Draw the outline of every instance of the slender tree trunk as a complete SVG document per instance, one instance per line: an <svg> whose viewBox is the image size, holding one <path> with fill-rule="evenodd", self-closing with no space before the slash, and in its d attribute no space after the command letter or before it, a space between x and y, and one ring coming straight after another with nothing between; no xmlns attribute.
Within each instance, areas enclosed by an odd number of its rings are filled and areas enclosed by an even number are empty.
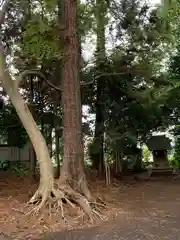
<svg viewBox="0 0 180 240"><path fill-rule="evenodd" d="M60 149L59 138L59 134L57 129L55 129L55 137L56 151L56 161L57 167L56 174L55 178L59 178L60 176L60 155L59 157L60 153Z"/></svg>
<svg viewBox="0 0 180 240"><path fill-rule="evenodd" d="M96 97L96 102L95 106L96 110L95 131L94 138L95 144L98 144L99 148L99 152L94 161L98 161L98 163L93 163L94 166L98 166L98 171L101 176L104 172L105 167L104 164L104 98L103 100L105 84L104 79L99 78L97 82ZM105 60L106 53L105 52L105 21L107 9L107 6L106 1L102 0L96 0L96 14L95 12L96 24L97 43L96 50L96 60L97 72L100 72L99 73L103 71L103 64Z"/></svg>
<svg viewBox="0 0 180 240"><path fill-rule="evenodd" d="M47 146L45 140L31 114L27 105L20 94L16 85L16 82L12 80L6 66L4 56L3 47L1 47L0 50L0 80L12 103L15 108L18 115L21 121L29 136L35 150L40 166L40 182L39 187L37 191L31 200L33 201L35 199L40 196L42 196L42 201L39 207L43 205L51 191L53 187L53 174L52 163L49 154Z"/></svg>
<svg viewBox="0 0 180 240"><path fill-rule="evenodd" d="M93 166L98 170L99 174L99 175L103 175L104 171L104 114L103 105L102 101L101 101L104 88L103 83L99 80L97 83L96 99L96 103L95 107L96 111L95 129L94 138L94 143L98 145L99 149L99 151L93 158Z"/></svg>
<svg viewBox="0 0 180 240"><path fill-rule="evenodd" d="M40 185L48 184L48 185L52 183L53 174L52 167L52 163L50 158L48 149L44 138L41 133L30 112L27 106L18 92L17 93L13 93L10 97L10 93L9 95L14 106L20 119L28 134L31 140L37 156L37 158L40 164Z"/></svg>
<svg viewBox="0 0 180 240"><path fill-rule="evenodd" d="M61 171L60 181L60 185L67 184L73 189L79 192L85 196L89 199L92 198L88 188L84 171L84 151L82 135L82 116L81 97L80 88L79 65L79 47L77 33L77 0L64 0L64 19L65 29L63 33L64 47L63 82L64 86L63 99L64 123L64 154L63 163Z"/></svg>

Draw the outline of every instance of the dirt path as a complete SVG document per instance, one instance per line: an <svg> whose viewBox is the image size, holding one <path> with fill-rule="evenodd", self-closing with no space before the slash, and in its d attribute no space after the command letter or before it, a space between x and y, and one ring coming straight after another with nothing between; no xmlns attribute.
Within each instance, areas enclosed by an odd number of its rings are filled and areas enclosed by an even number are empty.
<svg viewBox="0 0 180 240"><path fill-rule="evenodd" d="M157 183L153 183L144 185L144 192L143 190L139 196L139 192L135 193L134 191L123 197L125 197L122 202L126 202L124 210L125 212L115 220L109 222L102 225L103 226L84 230L54 233L47 234L43 239L46 240L61 240L59 239L68 240L117 240L115 239L124 240L180 240L180 202L179 183L175 182L161 182ZM131 197L134 196L134 199Z"/></svg>
<svg viewBox="0 0 180 240"><path fill-rule="evenodd" d="M60 216L55 213L50 218L46 212L38 216L27 216L27 208L25 204L37 187L37 185L28 184L21 179L12 179L8 178L7 180L0 179L0 232L3 232L16 240L30 240L34 239L49 240L103 240L111 240L115 239L126 240L180 240L180 181L167 180L169 179L147 182L139 182L133 181L119 182L118 184L107 187L98 182L92 183L91 186L94 194L100 194L108 204L109 209L105 214L110 220L106 222L96 222L100 227L93 227L88 223L76 218L79 214L78 210L73 213L67 209L68 225L63 225L60 220ZM80 230L71 230L80 228Z"/></svg>
<svg viewBox="0 0 180 240"><path fill-rule="evenodd" d="M109 223L109 224L102 227L85 230L56 233L49 234L45 237L41 239L46 240L62 240L60 239L67 240L118 240L116 239L123 240L180 240L180 219L165 217L162 221L158 220L154 221L144 221L144 218L135 219L136 223L119 224L118 221Z"/></svg>

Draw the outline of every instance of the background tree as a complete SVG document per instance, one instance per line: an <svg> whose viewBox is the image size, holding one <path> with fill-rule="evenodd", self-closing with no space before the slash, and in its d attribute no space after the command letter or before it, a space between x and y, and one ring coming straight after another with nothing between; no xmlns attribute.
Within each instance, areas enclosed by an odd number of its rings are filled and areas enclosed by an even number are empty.
<svg viewBox="0 0 180 240"><path fill-rule="evenodd" d="M96 117L95 122L94 143L98 148L98 152L94 155L92 159L93 167L94 168L98 170L100 175L102 175L104 171L104 131L105 133L104 118L105 111L104 102L104 95L105 84L104 79L100 76L97 79L96 86L96 90L95 115ZM95 13L96 25L96 31L95 29L97 40L95 57L96 55L96 71L98 75L102 74L106 60L106 55L105 44L106 40L105 35L105 29L107 22L107 12L108 8L107 3L106 1L98 0L96 0L95 5L95 10L94 8Z"/></svg>
<svg viewBox="0 0 180 240"><path fill-rule="evenodd" d="M161 19L158 14L158 9L151 10L147 4L143 4L138 1L129 2L125 1L121 1L121 3L116 3L112 4L110 9L115 21L112 23L115 25L116 33L115 39L118 44L114 47L104 63L100 73L95 68L90 71L90 75L94 74L95 78L99 79L99 74L105 83L105 88L103 92L103 100L105 123L105 132L110 136L112 140L117 141L121 140L121 144L114 144L119 147L129 143L126 142L127 137L133 139L135 146L139 140L143 140L153 130L166 125L164 117L168 115L169 111L163 104L166 90L170 84L166 76L162 70L162 59L165 59L164 50L170 39L168 33L168 28L161 23ZM91 149L98 150L95 146Z"/></svg>

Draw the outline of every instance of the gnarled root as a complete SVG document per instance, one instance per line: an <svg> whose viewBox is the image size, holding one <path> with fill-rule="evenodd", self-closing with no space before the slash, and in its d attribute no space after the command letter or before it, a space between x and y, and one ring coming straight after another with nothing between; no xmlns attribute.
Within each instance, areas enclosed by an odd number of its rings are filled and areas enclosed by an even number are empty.
<svg viewBox="0 0 180 240"><path fill-rule="evenodd" d="M36 203L37 205L31 212L37 213L38 212L45 206L49 204L50 207L53 203L61 212L62 219L66 221L64 213L64 209L63 204L65 203L69 205L70 207L75 208L75 202L80 207L89 218L92 223L95 218L97 218L104 219L102 215L100 213L100 208L105 207L105 205L101 203L99 203L95 201L90 201L85 197L71 188L69 185L63 185L58 187L54 185L51 188L46 186L42 187L39 187L31 199L30 199L29 203Z"/></svg>

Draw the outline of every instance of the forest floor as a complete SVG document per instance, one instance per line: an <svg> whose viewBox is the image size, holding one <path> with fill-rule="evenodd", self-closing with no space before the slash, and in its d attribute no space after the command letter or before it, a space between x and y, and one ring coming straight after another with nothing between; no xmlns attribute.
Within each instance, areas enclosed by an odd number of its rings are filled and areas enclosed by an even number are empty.
<svg viewBox="0 0 180 240"><path fill-rule="evenodd" d="M93 226L87 219L82 217L82 213L79 208L73 209L66 209L66 214L68 223L64 223L61 219L60 215L56 211L49 216L49 209L45 209L42 213L36 216L27 214L32 207L25 204L37 188L37 184L33 183L26 177L20 177L10 176L0 173L0 231L16 239L38 239L57 240L61 239L68 240L82 239L86 240L99 239L109 240L113 239L134 240L138 239L169 240L179 239L180 233L180 193L179 189L180 185L180 180L174 181L170 178L147 181L136 181L128 178L122 181L114 181L111 185L107 187L104 181L98 181L90 182L90 187L94 196L100 196L106 203L108 208L102 212L106 219L104 221L100 220L95 221Z"/></svg>

